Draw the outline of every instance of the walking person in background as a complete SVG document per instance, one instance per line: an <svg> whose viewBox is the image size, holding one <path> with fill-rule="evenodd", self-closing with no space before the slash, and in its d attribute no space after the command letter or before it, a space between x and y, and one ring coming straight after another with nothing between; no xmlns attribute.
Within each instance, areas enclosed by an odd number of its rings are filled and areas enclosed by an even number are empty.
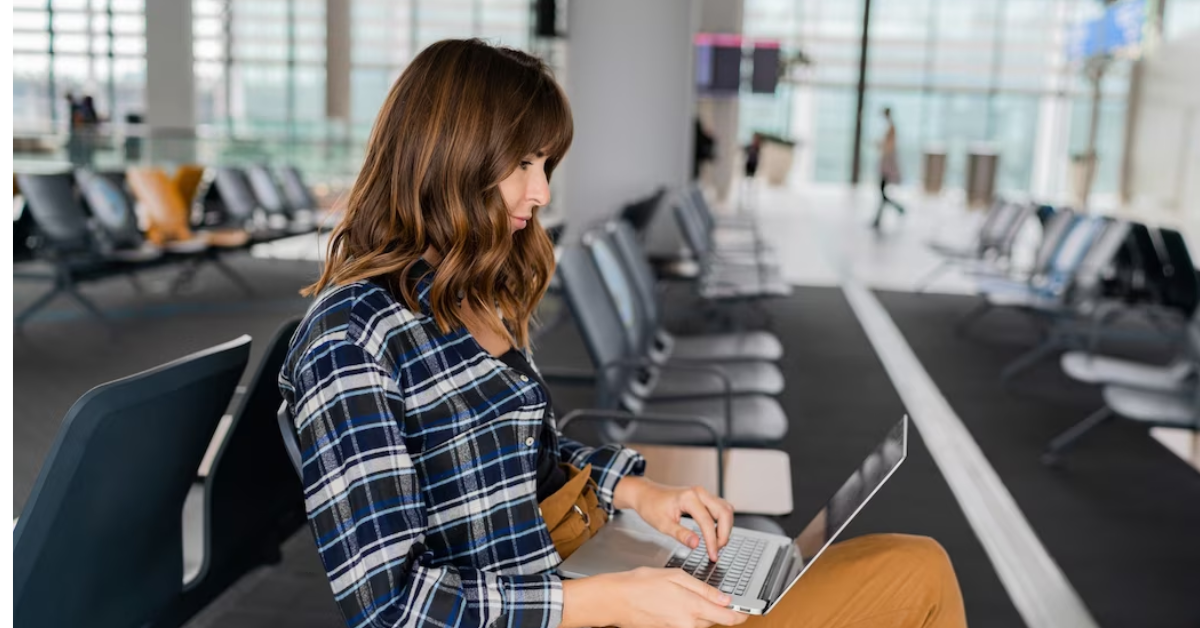
<svg viewBox="0 0 1200 628"><path fill-rule="evenodd" d="M900 182L900 174L896 152L896 130L891 114L890 108L884 108L882 112L887 124L887 129L885 134L878 144L880 152L879 170L880 178L880 202L872 227L877 230L880 228L885 205L890 204L902 215L906 214L904 208L898 203L887 195L887 185Z"/></svg>

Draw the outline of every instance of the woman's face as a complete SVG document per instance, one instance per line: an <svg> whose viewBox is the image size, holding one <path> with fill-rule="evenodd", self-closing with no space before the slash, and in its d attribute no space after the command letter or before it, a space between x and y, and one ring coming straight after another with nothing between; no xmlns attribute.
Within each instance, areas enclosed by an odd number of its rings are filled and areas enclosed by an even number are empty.
<svg viewBox="0 0 1200 628"><path fill-rule="evenodd" d="M528 155L522 159L518 168L498 185L507 209L513 234L525 227L534 214L535 208L547 205L550 201L550 189L544 169L546 156L540 153Z"/></svg>

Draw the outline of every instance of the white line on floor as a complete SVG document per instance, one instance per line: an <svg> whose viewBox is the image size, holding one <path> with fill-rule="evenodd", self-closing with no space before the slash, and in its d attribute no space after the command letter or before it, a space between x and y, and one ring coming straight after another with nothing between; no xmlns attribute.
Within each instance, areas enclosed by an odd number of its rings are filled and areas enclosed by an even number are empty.
<svg viewBox="0 0 1200 628"><path fill-rule="evenodd" d="M1030 628L1096 628L1097 624L1078 595L1040 541L1013 498L967 429L932 380L874 294L855 280L847 278L843 284L843 291L881 360L932 456L981 542L1018 611Z"/></svg>

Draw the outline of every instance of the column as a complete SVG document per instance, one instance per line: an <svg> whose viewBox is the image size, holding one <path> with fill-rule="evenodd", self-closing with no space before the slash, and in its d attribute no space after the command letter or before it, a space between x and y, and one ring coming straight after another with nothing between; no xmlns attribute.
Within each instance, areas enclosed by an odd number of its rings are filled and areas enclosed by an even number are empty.
<svg viewBox="0 0 1200 628"><path fill-rule="evenodd" d="M153 0L145 3L146 37L146 111L145 122L151 148L149 156L153 162L193 162L195 153L195 105L191 0Z"/></svg>

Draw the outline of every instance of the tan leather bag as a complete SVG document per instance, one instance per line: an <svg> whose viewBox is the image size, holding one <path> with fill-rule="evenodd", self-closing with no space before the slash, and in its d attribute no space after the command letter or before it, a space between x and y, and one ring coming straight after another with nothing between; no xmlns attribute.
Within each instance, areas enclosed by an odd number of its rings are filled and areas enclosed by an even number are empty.
<svg viewBox="0 0 1200 628"><path fill-rule="evenodd" d="M607 521L607 514L599 502L597 495L597 486L591 478L591 464L582 470L562 462L562 467L568 478L565 485L540 503L539 507L556 550L564 560L593 536Z"/></svg>

